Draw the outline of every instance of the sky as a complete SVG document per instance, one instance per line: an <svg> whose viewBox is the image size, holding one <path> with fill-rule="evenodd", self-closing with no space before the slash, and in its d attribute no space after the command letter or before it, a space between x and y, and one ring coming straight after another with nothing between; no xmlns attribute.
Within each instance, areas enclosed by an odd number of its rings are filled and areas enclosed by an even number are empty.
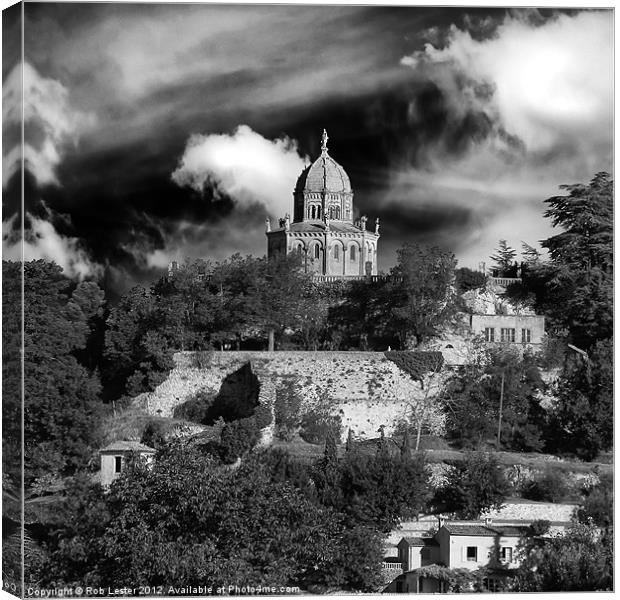
<svg viewBox="0 0 620 600"><path fill-rule="evenodd" d="M544 214L544 199L560 193L559 185L588 181L599 171L613 172L613 11L352 6L65 3L25 3L23 85L25 127L24 258L55 260L71 278L97 278L113 296L156 279L171 259L198 258L221 260L236 252L261 256L266 253L265 216L275 219L292 210L292 190L303 167L319 155L322 129L328 129L330 155L344 167L352 181L356 216L380 217L379 269L387 272L395 264L397 248L408 241L440 246L455 253L461 266L476 267L489 259L501 238L519 250L522 241L535 246L554 233ZM22 71L19 60L20 9L3 10L3 259L20 257L21 158L20 133Z"/></svg>

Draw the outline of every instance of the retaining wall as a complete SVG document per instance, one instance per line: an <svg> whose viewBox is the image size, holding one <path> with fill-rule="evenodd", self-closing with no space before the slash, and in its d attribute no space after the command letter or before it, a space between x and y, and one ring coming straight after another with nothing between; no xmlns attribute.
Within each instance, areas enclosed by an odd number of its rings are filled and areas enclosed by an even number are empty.
<svg viewBox="0 0 620 600"><path fill-rule="evenodd" d="M265 352L232 352L203 353L181 352L174 355L175 366L165 381L153 392L141 395L138 399L149 413L171 417L175 407L190 399L200 390L216 396L224 378L249 362L262 385L268 379L277 389L283 380L293 378L303 398L302 413L319 408L341 416L344 437L350 427L359 438L377 437L378 427L385 426L386 436L391 433L396 423L406 417L412 409L426 398L431 398L444 375L440 373L425 382L425 389L380 352L307 352L299 351ZM445 420L437 407L431 405L426 420L431 433L442 434Z"/></svg>

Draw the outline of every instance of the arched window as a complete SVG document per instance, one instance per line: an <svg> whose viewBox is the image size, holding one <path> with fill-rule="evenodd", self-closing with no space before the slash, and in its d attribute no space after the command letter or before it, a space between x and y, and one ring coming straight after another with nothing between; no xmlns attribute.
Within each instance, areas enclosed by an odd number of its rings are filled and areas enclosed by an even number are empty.
<svg viewBox="0 0 620 600"><path fill-rule="evenodd" d="M317 219L321 219L321 206L318 206L317 209Z"/></svg>
<svg viewBox="0 0 620 600"><path fill-rule="evenodd" d="M320 249L318 244L316 244L314 248L314 258L317 259L320 257Z"/></svg>
<svg viewBox="0 0 620 600"><path fill-rule="evenodd" d="M353 244L350 249L350 259L353 263L356 259L356 248Z"/></svg>
<svg viewBox="0 0 620 600"><path fill-rule="evenodd" d="M336 207L335 210L335 212L336 216L335 215L336 220L340 220L340 207Z"/></svg>
<svg viewBox="0 0 620 600"><path fill-rule="evenodd" d="M335 260L339 260L339 247L340 246L336 245L334 247L334 254L333 252L334 258Z"/></svg>
<svg viewBox="0 0 620 600"><path fill-rule="evenodd" d="M316 207L314 206L312 206L311 213L311 218L314 219L316 218Z"/></svg>

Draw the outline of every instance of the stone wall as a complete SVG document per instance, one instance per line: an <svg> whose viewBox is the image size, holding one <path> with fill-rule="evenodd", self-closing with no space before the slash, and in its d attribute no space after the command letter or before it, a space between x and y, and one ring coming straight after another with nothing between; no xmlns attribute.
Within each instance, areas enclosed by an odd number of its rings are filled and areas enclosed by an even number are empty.
<svg viewBox="0 0 620 600"><path fill-rule="evenodd" d="M168 417L172 416L175 407L190 399L200 390L216 396L225 377L250 362L262 385L268 379L276 387L285 378L295 380L303 398L302 413L315 409L328 409L332 414L341 416L344 437L350 427L359 438L376 438L378 427L384 425L388 436L398 421L408 416L413 408L426 398L432 398L435 389L444 377L442 373L434 376L434 381L425 381L425 389L381 353L369 352L284 352L220 352L202 353L182 352L174 355L175 366L166 380L153 392L141 395L138 399L149 413ZM431 406L427 420L431 433L442 434L445 420L437 407Z"/></svg>

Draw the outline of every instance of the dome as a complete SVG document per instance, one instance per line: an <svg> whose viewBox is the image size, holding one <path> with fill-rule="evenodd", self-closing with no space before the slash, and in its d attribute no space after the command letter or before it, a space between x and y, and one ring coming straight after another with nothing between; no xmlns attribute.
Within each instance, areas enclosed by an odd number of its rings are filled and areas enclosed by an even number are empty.
<svg viewBox="0 0 620 600"><path fill-rule="evenodd" d="M343 167L340 165L328 155L327 144L328 136L324 129L322 138L321 155L308 167L303 171L298 179L295 190L298 192L321 192L344 193L351 194L352 191L349 178Z"/></svg>
<svg viewBox="0 0 620 600"><path fill-rule="evenodd" d="M316 192L321 192L325 191L335 193L352 193L349 177L342 166L335 161L325 152L308 167L304 170L298 179L296 187L296 191Z"/></svg>

